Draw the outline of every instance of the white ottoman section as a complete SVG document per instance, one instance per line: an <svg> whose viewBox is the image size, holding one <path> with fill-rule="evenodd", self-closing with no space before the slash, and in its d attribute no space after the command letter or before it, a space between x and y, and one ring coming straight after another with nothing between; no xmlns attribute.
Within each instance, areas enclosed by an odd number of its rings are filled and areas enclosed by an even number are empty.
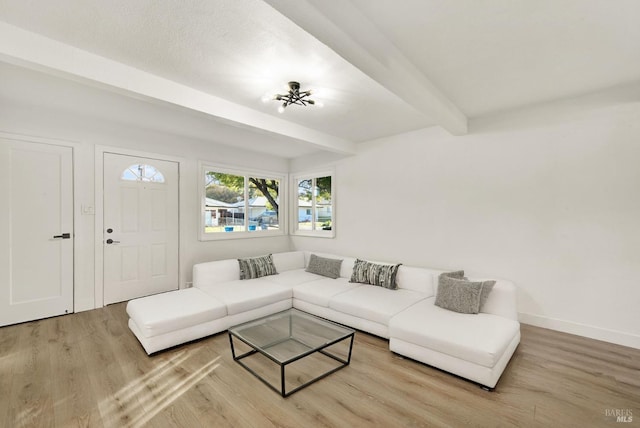
<svg viewBox="0 0 640 428"><path fill-rule="evenodd" d="M475 381L490 388L494 387L520 340L520 329L517 321L497 315L484 313L476 314L462 314L444 309L434 305L434 298L429 298L418 303L393 317L389 323L390 341L390 350Z"/></svg>
<svg viewBox="0 0 640 428"><path fill-rule="evenodd" d="M139 340L148 354L224 330L228 327L220 320L225 318L227 314L226 304L197 288L188 288L132 300L128 302L126 310L130 318L129 323L130 328ZM203 331L208 332L202 335Z"/></svg>

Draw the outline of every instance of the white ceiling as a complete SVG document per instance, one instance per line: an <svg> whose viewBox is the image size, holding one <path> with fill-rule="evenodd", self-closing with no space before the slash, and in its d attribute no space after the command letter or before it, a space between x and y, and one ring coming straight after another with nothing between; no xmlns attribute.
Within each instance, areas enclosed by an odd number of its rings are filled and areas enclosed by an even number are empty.
<svg viewBox="0 0 640 428"><path fill-rule="evenodd" d="M74 94L63 100L55 96L48 97L53 108L58 101L65 110L78 109L92 97L110 98L96 114L119 121L140 121L152 127L153 117L163 117L155 126L179 134L252 147L257 136L263 140L260 149L288 158L323 150L353 153L354 143L439 124L456 135L466 132L466 119L506 109L582 94L640 80L640 2L636 0L528 0L516 1L494 0L307 0L162 0L70 0L42 1L0 0L0 53L0 60L57 76L48 78L32 72L20 76L20 68L3 67L3 83L37 81L44 92ZM263 94L283 91L288 80L299 80L304 88L320 89L316 99L323 101L325 108L291 106L281 115L275 102L262 103ZM0 97L21 97L7 86ZM234 132L221 129L235 123ZM45 83L59 88L45 89Z"/></svg>
<svg viewBox="0 0 640 428"><path fill-rule="evenodd" d="M640 81L640 0L482 0L412 0L390 1L351 0L398 48L470 118L498 111L592 92L615 86Z"/></svg>

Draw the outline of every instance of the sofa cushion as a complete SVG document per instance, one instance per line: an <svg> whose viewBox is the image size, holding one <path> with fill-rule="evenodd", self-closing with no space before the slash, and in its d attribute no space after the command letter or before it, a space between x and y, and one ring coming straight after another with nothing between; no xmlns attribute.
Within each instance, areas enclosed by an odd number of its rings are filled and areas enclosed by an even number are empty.
<svg viewBox="0 0 640 428"><path fill-rule="evenodd" d="M496 281L494 280L490 280L486 281L482 281L482 288L481 292L480 301L479 311L482 312L490 294L492 290L496 283Z"/></svg>
<svg viewBox="0 0 640 428"><path fill-rule="evenodd" d="M350 282L368 284L383 287L389 289L397 289L396 276L400 264L380 264L358 259L354 265L351 277Z"/></svg>
<svg viewBox="0 0 640 428"><path fill-rule="evenodd" d="M463 314L443 309L434 305L434 298L429 298L420 302L401 312L391 319L389 325L390 337L395 338L467 361L487 367L492 368L504 353L508 345L519 332L519 322L492 314L479 314L475 315Z"/></svg>
<svg viewBox="0 0 640 428"><path fill-rule="evenodd" d="M278 273L273 262L272 253L264 256L249 258L238 259L240 274L239 278L242 280L260 278L265 276L274 275Z"/></svg>
<svg viewBox="0 0 640 428"><path fill-rule="evenodd" d="M497 315L516 320L518 320L517 308L515 294L515 285L512 281L498 279L500 280L495 280L495 284L485 303L481 308L480 312ZM490 279L479 277L474 277L470 280L486 282L491 280Z"/></svg>
<svg viewBox="0 0 640 428"><path fill-rule="evenodd" d="M310 282L293 287L293 298L324 307L329 307L329 303L332 297L337 295L362 286L363 285L351 283L345 278L331 279L325 278L318 281Z"/></svg>
<svg viewBox="0 0 640 428"><path fill-rule="evenodd" d="M424 293L430 297L435 295L436 286L433 285L438 283L436 279L443 271L436 270L418 267L412 267L403 265L399 267L396 278L396 281L398 288L411 290Z"/></svg>
<svg viewBox="0 0 640 428"><path fill-rule="evenodd" d="M449 275L443 274L439 278L438 291L436 296L435 305L451 311L468 314L477 314L480 308L480 304L483 282L473 282L448 276Z"/></svg>
<svg viewBox="0 0 640 428"><path fill-rule="evenodd" d="M482 312L490 294L496 283L496 280L488 280L472 281L464 276L464 271L444 272L438 278L438 292L436 298L435 304L440 307L462 313L475 313ZM479 298L475 294L480 283L480 289ZM476 303L478 308L476 312Z"/></svg>
<svg viewBox="0 0 640 428"><path fill-rule="evenodd" d="M229 259L225 260L222 260L195 264L193 268L193 287L199 287L202 285L207 285L235 280L239 279L239 262L235 259Z"/></svg>
<svg viewBox="0 0 640 428"><path fill-rule="evenodd" d="M228 314L232 315L258 308L292 297L291 288L280 285L270 281L266 278L262 278L249 280L238 280L212 286L204 286L200 287L204 292L217 298L226 304Z"/></svg>
<svg viewBox="0 0 640 428"><path fill-rule="evenodd" d="M327 258L318 256L311 253L308 265L306 271L312 273L335 279L340 277L341 266L342 264L342 259Z"/></svg>
<svg viewBox="0 0 640 428"><path fill-rule="evenodd" d="M128 302L126 309L129 316L139 328L140 332L146 337L152 337L222 318L227 315L226 305L218 299L209 295L198 288L188 288L154 295L132 300Z"/></svg>
<svg viewBox="0 0 640 428"><path fill-rule="evenodd" d="M391 317L401 311L425 298L424 294L409 290L392 290L381 287L366 285L338 294L331 299L329 303L330 308L350 315L387 325Z"/></svg>
<svg viewBox="0 0 640 428"><path fill-rule="evenodd" d="M274 264L277 272L280 273L287 271L293 270L304 269L305 265L305 257L304 252L300 251L294 251L292 252L276 253L272 254Z"/></svg>
<svg viewBox="0 0 640 428"><path fill-rule="evenodd" d="M270 276L264 277L265 279L275 283L289 288L312 281L317 281L325 278L325 277L311 273L307 272L303 269L299 269L295 270L292 270L281 272L277 275Z"/></svg>
<svg viewBox="0 0 640 428"><path fill-rule="evenodd" d="M345 257L337 255L327 253L323 253L313 252L318 256L327 258L338 259L343 259L341 266L340 275L341 278L351 278L353 267L355 263L356 259L351 257ZM305 257L307 265L308 265L312 252L305 252Z"/></svg>

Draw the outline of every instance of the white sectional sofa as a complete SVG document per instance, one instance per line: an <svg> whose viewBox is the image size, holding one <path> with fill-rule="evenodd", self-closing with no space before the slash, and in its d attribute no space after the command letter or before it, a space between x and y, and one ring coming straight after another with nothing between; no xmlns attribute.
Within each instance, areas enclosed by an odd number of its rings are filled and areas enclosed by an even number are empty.
<svg viewBox="0 0 640 428"><path fill-rule="evenodd" d="M339 278L333 279L304 271L311 254L307 252L273 253L273 262L279 274L241 281L237 259L196 264L193 269L193 287L133 300L128 303L129 326L148 354L226 330L231 326L293 307L300 310L388 339L391 351L455 374L490 388L495 386L520 341L520 330L517 316L514 284L498 279L480 314L462 314L442 309L434 304L439 275L445 271L400 265L396 279L398 289L392 290L377 286L349 282L356 258L314 253L318 256L343 260Z"/></svg>

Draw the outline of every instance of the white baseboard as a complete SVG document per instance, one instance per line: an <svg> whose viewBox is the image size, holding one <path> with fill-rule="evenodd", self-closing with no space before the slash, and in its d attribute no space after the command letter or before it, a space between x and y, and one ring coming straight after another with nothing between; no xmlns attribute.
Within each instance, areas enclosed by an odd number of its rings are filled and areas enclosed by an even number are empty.
<svg viewBox="0 0 640 428"><path fill-rule="evenodd" d="M541 327L590 338L634 348L640 349L640 335L606 329L559 319L550 318L532 314L522 313L518 313L519 321L525 324Z"/></svg>

